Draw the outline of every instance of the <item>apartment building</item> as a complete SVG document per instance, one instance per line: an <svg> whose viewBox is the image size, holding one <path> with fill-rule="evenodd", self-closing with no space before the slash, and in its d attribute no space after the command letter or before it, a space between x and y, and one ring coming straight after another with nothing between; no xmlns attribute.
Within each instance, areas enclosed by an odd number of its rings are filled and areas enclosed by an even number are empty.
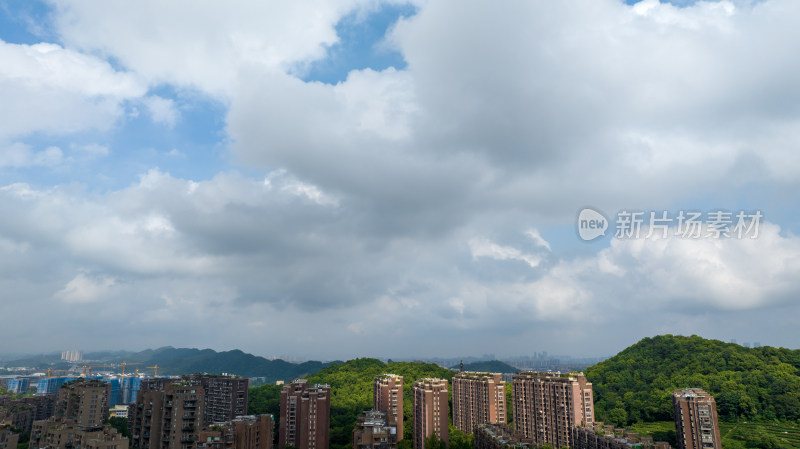
<svg viewBox="0 0 800 449"><path fill-rule="evenodd" d="M102 427L109 416L109 407L111 392L111 385L101 380L93 379L78 379L62 385L58 391L55 403L55 416L72 421L76 426L85 428Z"/></svg>
<svg viewBox="0 0 800 449"><path fill-rule="evenodd" d="M387 424L396 426L398 442L403 439L404 425L403 394L403 377L393 374L384 374L376 377L374 383L374 400L373 409L387 413Z"/></svg>
<svg viewBox="0 0 800 449"><path fill-rule="evenodd" d="M358 416L353 435L353 449L397 449L398 445L399 437L397 426L391 423L389 413L376 410L371 410L363 413Z"/></svg>
<svg viewBox="0 0 800 449"><path fill-rule="evenodd" d="M677 448L682 449L721 449L721 440L716 405L713 396L701 389L691 388L673 392L673 405L676 428Z"/></svg>
<svg viewBox="0 0 800 449"><path fill-rule="evenodd" d="M505 391L506 383L502 379L502 374L496 373L459 372L452 378L452 387L453 423L455 427L466 433L472 433L477 425L489 423L494 424L506 424L506 400Z"/></svg>
<svg viewBox="0 0 800 449"><path fill-rule="evenodd" d="M413 449L425 449L425 440L433 434L449 446L449 416L448 393L448 384L447 380L435 378L424 378L416 381L412 386L413 398Z"/></svg>
<svg viewBox="0 0 800 449"><path fill-rule="evenodd" d="M328 449L330 436L330 387L326 385L308 385L307 379L297 379L291 383L284 385L281 392L278 448L283 449L287 446L292 446L298 449Z"/></svg>
<svg viewBox="0 0 800 449"><path fill-rule="evenodd" d="M132 447L136 449L194 449L196 443L199 439L198 435L203 425L204 392L199 383L186 381L172 383L165 386L163 391L153 390L141 391L136 403L130 408L128 421L132 436Z"/></svg>
<svg viewBox="0 0 800 449"><path fill-rule="evenodd" d="M549 444L554 447L570 446L572 428L577 426L588 427L594 425L594 412L592 386L583 373L547 373L525 372L514 375L512 383L515 428L538 445Z"/></svg>

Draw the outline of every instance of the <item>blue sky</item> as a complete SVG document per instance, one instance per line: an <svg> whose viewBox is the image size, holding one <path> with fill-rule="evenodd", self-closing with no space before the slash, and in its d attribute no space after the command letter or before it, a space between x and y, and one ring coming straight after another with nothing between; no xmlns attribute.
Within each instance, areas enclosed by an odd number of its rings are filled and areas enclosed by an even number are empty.
<svg viewBox="0 0 800 449"><path fill-rule="evenodd" d="M84 0L0 2L0 211L0 289L8 292L1 306L9 316L33 309L69 348L100 349L194 346L316 358L446 356L545 351L587 356L610 354L648 335L674 333L791 346L798 334L789 317L796 316L800 252L798 202L800 115L797 65L785 60L799 41L795 27L800 7L788 0L756 2L637 2L582 0L554 3L467 5L448 0L429 2L376 2L372 1L197 3L191 8L150 0L131 5ZM587 243L578 237L576 216L586 206L613 220L619 211L762 211L764 219L758 239L614 239L614 222L605 237ZM25 351L63 350L31 334L18 342ZM307 336L286 341L296 321L309 322ZM0 338L21 335L23 323L8 323ZM108 343L122 333L130 343Z"/></svg>

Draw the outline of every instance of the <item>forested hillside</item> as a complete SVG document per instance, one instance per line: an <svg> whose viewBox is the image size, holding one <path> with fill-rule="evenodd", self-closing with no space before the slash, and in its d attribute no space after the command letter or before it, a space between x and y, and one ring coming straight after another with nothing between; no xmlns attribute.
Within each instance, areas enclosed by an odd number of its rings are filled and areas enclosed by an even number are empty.
<svg viewBox="0 0 800 449"><path fill-rule="evenodd" d="M464 364L463 369L466 371L471 371L489 373L518 373L520 370L504 362L496 360L491 361L485 361L473 362ZM455 365L450 368L453 369L459 369L461 365Z"/></svg>
<svg viewBox="0 0 800 449"><path fill-rule="evenodd" d="M644 339L611 358L587 369L586 375L593 384L597 419L617 425L626 425L634 422L667 421L672 419L671 393L675 390L688 387L700 387L714 395L721 419L734 420L738 418L800 420L800 350L768 347L748 348L735 344L695 337L665 335Z"/></svg>

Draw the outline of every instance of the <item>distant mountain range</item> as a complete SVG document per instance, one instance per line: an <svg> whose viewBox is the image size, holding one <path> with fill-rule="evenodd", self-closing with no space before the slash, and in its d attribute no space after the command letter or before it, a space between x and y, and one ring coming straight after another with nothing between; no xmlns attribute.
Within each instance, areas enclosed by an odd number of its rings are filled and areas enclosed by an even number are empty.
<svg viewBox="0 0 800 449"><path fill-rule="evenodd" d="M141 372L152 374L154 370L148 367L158 366L158 375L176 375L199 372L210 373L229 373L247 377L265 377L266 382L273 382L277 380L291 380L314 373L336 362L328 362L310 361L297 364L279 360L270 360L238 350L218 352L210 349L176 348L168 346L156 349L150 349L139 352L122 351L110 352L86 353L83 358L99 362L86 362L90 364L115 364L127 361L126 372L132 372L137 369ZM45 369L49 367L57 369L75 365L60 361L60 354L51 354L10 361L5 366L24 366Z"/></svg>
<svg viewBox="0 0 800 449"><path fill-rule="evenodd" d="M482 361L469 363L465 363L463 367L464 371L470 371L486 373L518 373L520 370L504 362L496 360L492 360L490 361ZM460 370L460 364L449 367L452 369Z"/></svg>

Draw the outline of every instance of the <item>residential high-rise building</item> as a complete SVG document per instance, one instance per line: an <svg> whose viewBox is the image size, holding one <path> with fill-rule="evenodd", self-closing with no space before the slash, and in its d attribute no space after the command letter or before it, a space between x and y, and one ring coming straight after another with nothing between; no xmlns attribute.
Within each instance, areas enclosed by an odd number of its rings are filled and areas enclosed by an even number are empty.
<svg viewBox="0 0 800 449"><path fill-rule="evenodd" d="M70 381L77 379L77 377L51 377L49 378L43 378L39 380L37 385L36 396L40 396L53 395L57 394L60 387L64 384Z"/></svg>
<svg viewBox="0 0 800 449"><path fill-rule="evenodd" d="M8 385L7 389L12 393L17 394L27 394L30 384L30 378L17 378L8 380Z"/></svg>
<svg viewBox="0 0 800 449"><path fill-rule="evenodd" d="M677 449L721 449L721 440L715 400L713 396L701 389L691 388L673 392L673 400L674 416L676 428Z"/></svg>
<svg viewBox="0 0 800 449"><path fill-rule="evenodd" d="M249 379L230 375L191 374L178 378L163 378L143 379L136 386L135 382L131 387L131 397L146 391L164 391L167 385L175 383L188 382L197 384L203 389L204 393L203 423L207 425L218 422L223 422L232 420L239 416L247 416L247 410L249 383Z"/></svg>
<svg viewBox="0 0 800 449"><path fill-rule="evenodd" d="M77 350L71 350L69 351L63 351L61 355L61 360L69 362L79 362L83 360L83 351Z"/></svg>
<svg viewBox="0 0 800 449"><path fill-rule="evenodd" d="M55 416L69 420L79 427L85 428L102 427L109 415L109 407L111 391L111 385L101 380L93 379L78 379L73 381L66 383L59 388L55 404Z"/></svg>
<svg viewBox="0 0 800 449"><path fill-rule="evenodd" d="M278 448L283 449L287 446L292 446L298 449L329 449L330 421L330 387L326 385L319 385L309 386L306 379L298 379L291 383L284 385L281 392L279 433Z"/></svg>
<svg viewBox="0 0 800 449"><path fill-rule="evenodd" d="M525 372L514 375L512 386L513 392L514 422L515 428L538 445L549 444L554 447L570 446L571 428L577 426L588 427L594 424L594 412L592 386L583 373L573 373L565 374L548 372L548 373Z"/></svg>
<svg viewBox="0 0 800 449"><path fill-rule="evenodd" d="M132 445L134 449L194 449L203 421L204 392L198 382L183 381L165 385L163 391L151 390L140 392L135 405L130 408L128 419L132 437Z"/></svg>
<svg viewBox="0 0 800 449"><path fill-rule="evenodd" d="M478 424L506 424L506 410L505 383L502 379L502 374L496 373L459 372L452 378L452 385L453 423L455 427L466 433L472 433Z"/></svg>
<svg viewBox="0 0 800 449"><path fill-rule="evenodd" d="M208 425L212 423L229 421L241 416L247 415L247 410L249 383L250 379L231 375L192 374L183 378L199 381L205 393L204 404L204 424Z"/></svg>
<svg viewBox="0 0 800 449"><path fill-rule="evenodd" d="M389 422L390 418L387 412L372 410L359 415L353 433L353 449L397 449L397 444L399 435L397 426Z"/></svg>
<svg viewBox="0 0 800 449"><path fill-rule="evenodd" d="M48 395L44 396L38 396L21 398L20 402L30 406L34 409L34 421L47 419L54 416L56 395Z"/></svg>
<svg viewBox="0 0 800 449"><path fill-rule="evenodd" d="M376 377L374 383L374 400L373 409L379 411L387 413L387 424L396 426L397 434L397 441L403 440L404 424L403 395L403 377L393 374L384 374Z"/></svg>
<svg viewBox="0 0 800 449"><path fill-rule="evenodd" d="M434 435L449 446L449 417L448 394L448 384L447 380L435 378L424 378L416 381L412 386L413 398L413 449L425 449L425 441L429 436Z"/></svg>

